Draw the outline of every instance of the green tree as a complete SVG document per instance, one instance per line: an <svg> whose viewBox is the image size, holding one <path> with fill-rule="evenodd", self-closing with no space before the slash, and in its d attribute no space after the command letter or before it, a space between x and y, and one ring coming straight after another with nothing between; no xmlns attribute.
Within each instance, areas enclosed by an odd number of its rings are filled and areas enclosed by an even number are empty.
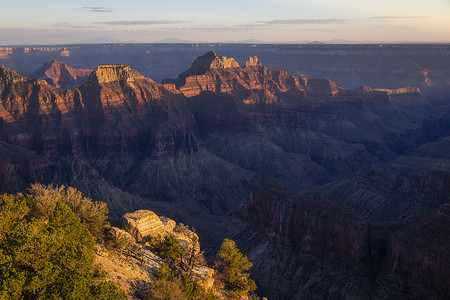
<svg viewBox="0 0 450 300"><path fill-rule="evenodd" d="M248 270L252 267L252 263L248 261L247 257L242 254L236 246L235 241L228 239L224 239L222 243L221 247L217 255L220 260L220 266L222 271L223 277L224 282L230 287L230 289L239 293L245 293L252 291L256 289L256 285L254 281L249 278L250 274L243 272Z"/></svg>
<svg viewBox="0 0 450 300"><path fill-rule="evenodd" d="M59 188L56 193L50 187L49 191L40 190L45 196L37 200L33 195L0 195L0 299L126 299L125 294L111 283L105 283L95 270L92 262L94 242L93 238L88 229L66 203L64 195ZM56 203L51 195L56 197Z"/></svg>
<svg viewBox="0 0 450 300"><path fill-rule="evenodd" d="M164 241L158 250L157 250L159 255L168 262L169 266L173 269L178 268L180 267L180 263L185 250L178 240L172 235L168 235L164 240Z"/></svg>

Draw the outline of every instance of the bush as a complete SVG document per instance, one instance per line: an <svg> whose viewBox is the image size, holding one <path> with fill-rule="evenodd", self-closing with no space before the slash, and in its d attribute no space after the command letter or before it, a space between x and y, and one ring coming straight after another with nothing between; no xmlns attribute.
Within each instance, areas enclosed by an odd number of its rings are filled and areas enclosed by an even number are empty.
<svg viewBox="0 0 450 300"><path fill-rule="evenodd" d="M174 276L173 272L167 264L163 263L161 267L159 269L157 274L157 278L160 280L169 280L173 279Z"/></svg>
<svg viewBox="0 0 450 300"><path fill-rule="evenodd" d="M81 221L89 230L94 237L100 237L103 229L107 224L107 217L108 211L106 203L97 201L93 201L89 198L83 197L82 193L76 189L71 187L66 188L62 187L45 186L41 184L33 184L29 190L33 200L31 201L32 210L32 214L37 217L41 216L48 217L49 213L53 211L55 206L58 201L61 201L68 205L74 213L78 216Z"/></svg>
<svg viewBox="0 0 450 300"><path fill-rule="evenodd" d="M163 264L158 271L157 276L157 280L147 294L145 298L148 299L182 299L176 297L184 297L183 299L215 300L219 299L212 290L207 290L199 284L194 282L186 275L174 274L174 273L167 264Z"/></svg>
<svg viewBox="0 0 450 300"><path fill-rule="evenodd" d="M162 279L158 279L154 284L147 294L145 298L153 300L184 300L188 299L187 295L183 292L181 284L179 279L172 280Z"/></svg>
<svg viewBox="0 0 450 300"><path fill-rule="evenodd" d="M111 282L101 282L101 283L97 285L93 285L90 287L90 291L92 298L92 299L99 300L118 300L127 299L125 293L114 284Z"/></svg>

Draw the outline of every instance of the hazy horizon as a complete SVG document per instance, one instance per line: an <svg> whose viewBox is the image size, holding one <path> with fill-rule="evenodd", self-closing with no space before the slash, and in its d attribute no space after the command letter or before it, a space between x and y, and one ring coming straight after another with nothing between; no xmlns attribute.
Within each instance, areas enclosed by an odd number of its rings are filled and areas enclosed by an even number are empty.
<svg viewBox="0 0 450 300"><path fill-rule="evenodd" d="M126 43L150 43L175 39L188 42L201 43L224 43L254 40L265 43L286 43L323 42L339 40L355 43L450 43L450 0L431 0L425 3L417 0L401 0L393 2L384 0L374 2L351 0L334 1L328 0L303 1L289 0L243 0L239 1L231 0L224 3L196 0L187 2L179 0L155 1L88 1L64 2L51 0L35 2L31 1L13 1L0 0L0 45L42 45L87 43L117 42Z"/></svg>

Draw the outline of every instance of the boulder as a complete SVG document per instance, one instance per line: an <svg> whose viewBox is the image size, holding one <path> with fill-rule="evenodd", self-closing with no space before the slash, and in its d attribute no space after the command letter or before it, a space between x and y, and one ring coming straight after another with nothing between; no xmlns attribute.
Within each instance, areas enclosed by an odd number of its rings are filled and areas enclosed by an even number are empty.
<svg viewBox="0 0 450 300"><path fill-rule="evenodd" d="M196 282L206 289L210 289L213 287L214 283L214 273L215 273L214 269L205 266L201 266L193 269L193 278L195 282Z"/></svg>
<svg viewBox="0 0 450 300"><path fill-rule="evenodd" d="M167 218L163 218L164 222L153 212L148 210L139 210L132 213L128 213L124 215L123 220L123 228L135 238L137 242L145 242L150 240L155 237L164 236L172 232L175 226L175 222Z"/></svg>
<svg viewBox="0 0 450 300"><path fill-rule="evenodd" d="M113 239L121 240L123 239L127 241L129 243L133 243L135 242L135 238L129 233L122 229L115 227L107 227L106 230L106 234L108 238Z"/></svg>

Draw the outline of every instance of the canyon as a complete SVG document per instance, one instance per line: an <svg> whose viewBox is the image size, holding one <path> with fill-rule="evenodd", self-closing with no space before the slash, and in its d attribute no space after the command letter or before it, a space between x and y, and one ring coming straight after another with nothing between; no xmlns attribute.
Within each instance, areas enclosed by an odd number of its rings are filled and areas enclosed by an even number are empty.
<svg viewBox="0 0 450 300"><path fill-rule="evenodd" d="M345 88L354 88L365 85L377 88L397 89L403 86L415 86L431 93L437 98L441 99L442 92L448 95L450 69L448 44L373 44L347 45L327 44L323 45L305 44L231 44L224 43L186 44L130 44L114 43L104 44L46 46L17 46L0 47L0 63L23 74L30 74L54 58L75 68L84 69L92 69L101 64L127 64L145 76L159 82L166 78L172 78L185 71L196 58L211 50L226 56L235 58L237 62L243 64L247 57L258 56L270 70L285 70L291 75L304 75L317 78L328 78Z"/></svg>
<svg viewBox="0 0 450 300"><path fill-rule="evenodd" d="M9 193L24 192L32 182L74 186L91 198L107 202L112 220L118 220L126 213L142 209L148 209L196 228L207 253L215 253L223 237L231 237L255 264L252 273L258 285L258 294L274 299L399 297L444 298L450 296L450 239L449 235L450 165L447 146L450 135L450 108L448 100L448 58L439 67L421 54L427 46L348 46L324 47L260 46L240 66L238 62L249 46L236 47L237 59L216 55L207 44L194 47L182 46L191 49L183 56L172 56L173 65L160 74L168 74L181 66L176 62L201 51L206 53L192 60L191 66L159 84L126 64L88 65L92 57L72 67L51 59L28 77L4 66L0 67L0 191ZM419 71L403 68L403 73L368 68L354 83L363 85L343 88L352 77L343 75L341 83L293 72L271 70L257 52L278 51L281 60L298 50L307 55L343 55L345 48L351 57L370 54L380 60L379 50L386 55L401 50L420 58L435 70L428 82ZM83 51L98 49L98 45L33 50L26 53L15 48L0 58L14 68L24 70L16 56L24 63L38 53L44 59L58 51L58 57L81 61ZM447 58L449 53L447 46L429 46L427 50ZM116 46L106 44L104 60L117 59ZM381 85L389 79L379 77L384 72L391 74L389 85ZM153 45L154 49L172 49L166 45ZM145 45L127 45L137 51ZM220 49L227 49L228 45L214 45Z"/></svg>

